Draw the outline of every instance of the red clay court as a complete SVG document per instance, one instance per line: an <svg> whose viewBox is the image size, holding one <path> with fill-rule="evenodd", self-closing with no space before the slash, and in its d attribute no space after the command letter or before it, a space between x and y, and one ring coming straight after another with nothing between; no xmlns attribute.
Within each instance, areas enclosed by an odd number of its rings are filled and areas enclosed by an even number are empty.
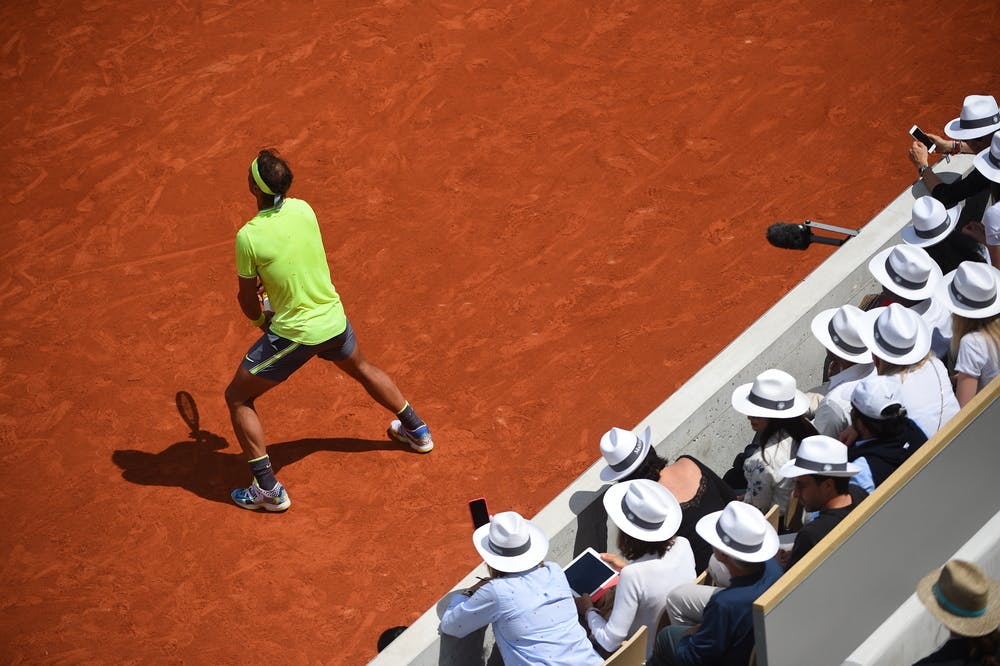
<svg viewBox="0 0 1000 666"><path fill-rule="evenodd" d="M119 3L89 0L71 3L7 1L0 10L4 212L0 290L5 323L0 354L0 462L5 490L0 661L7 663L229 663L275 659L288 664L363 664L384 627L411 622L475 564L465 500L485 494L493 511L512 508L530 516L596 459L599 435L611 425L633 426L830 252L783 252L765 244L762 231L770 222L814 219L850 228L861 225L917 177L906 157L911 123L938 134L970 93L1000 94L997 2L605 2L304 2L283 4L189 0ZM256 210L246 188L246 167L259 148L277 146L296 172L291 195L310 201L321 221L333 276L365 353L390 373L434 431L436 450L421 458L383 436L389 417L335 367L314 361L258 403L279 472L295 503L286 515L257 515L230 504L228 491L249 481L221 394L255 334L235 303L234 232ZM191 393L199 409L201 434L190 436L173 403L178 391Z"/></svg>

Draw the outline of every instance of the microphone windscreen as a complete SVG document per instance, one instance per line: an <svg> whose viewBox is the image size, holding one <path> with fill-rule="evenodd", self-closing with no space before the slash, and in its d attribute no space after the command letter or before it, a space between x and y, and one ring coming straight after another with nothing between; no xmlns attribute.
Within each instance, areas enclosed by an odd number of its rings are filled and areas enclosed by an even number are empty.
<svg viewBox="0 0 1000 666"><path fill-rule="evenodd" d="M766 232L768 242L774 246L785 249L805 250L809 247L812 235L810 230L803 224L776 223L769 226Z"/></svg>

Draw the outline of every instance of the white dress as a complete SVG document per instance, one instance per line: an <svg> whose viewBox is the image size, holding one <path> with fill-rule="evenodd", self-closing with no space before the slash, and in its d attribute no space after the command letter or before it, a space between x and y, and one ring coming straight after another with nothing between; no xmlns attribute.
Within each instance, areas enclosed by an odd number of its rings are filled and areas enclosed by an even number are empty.
<svg viewBox="0 0 1000 666"><path fill-rule="evenodd" d="M954 416L960 409L946 368L938 358L932 356L918 370L889 375L900 381L901 387L898 395L900 402L907 410L907 414L921 429L929 439L937 432L940 427Z"/></svg>
<svg viewBox="0 0 1000 666"><path fill-rule="evenodd" d="M765 513L776 503L779 507L779 514L785 515L793 484L793 479L784 477L781 473L781 467L795 455L793 448L798 448L792 437L781 429L769 438L765 445L763 453L759 447L755 447L752 454L746 457L744 464L744 472L747 482L747 487L743 502L752 504Z"/></svg>
<svg viewBox="0 0 1000 666"><path fill-rule="evenodd" d="M974 331L966 334L960 341L958 353L954 370L979 379L977 390L981 390L993 380L1000 372L1000 364L998 360L1000 350L991 338L982 331Z"/></svg>

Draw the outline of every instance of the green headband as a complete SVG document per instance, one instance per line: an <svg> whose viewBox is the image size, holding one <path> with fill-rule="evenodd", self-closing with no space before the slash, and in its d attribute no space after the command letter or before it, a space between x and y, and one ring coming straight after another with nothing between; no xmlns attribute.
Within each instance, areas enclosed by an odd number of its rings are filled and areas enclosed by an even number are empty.
<svg viewBox="0 0 1000 666"><path fill-rule="evenodd" d="M261 190L263 192L268 195L275 196L276 194L264 181L259 172L258 159L255 157L250 166L251 173L254 180L257 185Z"/></svg>

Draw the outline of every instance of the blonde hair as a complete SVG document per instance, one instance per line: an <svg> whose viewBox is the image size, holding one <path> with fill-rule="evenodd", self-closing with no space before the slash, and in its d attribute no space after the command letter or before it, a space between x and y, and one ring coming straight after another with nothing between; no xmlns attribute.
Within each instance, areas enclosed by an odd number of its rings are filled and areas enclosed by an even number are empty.
<svg viewBox="0 0 1000 666"><path fill-rule="evenodd" d="M989 317L978 319L971 318L952 313L952 322L951 357L956 360L962 336L972 332L981 331L990 340L994 351L1000 350L1000 313Z"/></svg>
<svg viewBox="0 0 1000 666"><path fill-rule="evenodd" d="M909 372L918 370L930 359L935 356L933 351L929 351L922 359L911 364L903 365L894 364L883 359L876 357L878 370L878 375L899 375L902 380Z"/></svg>

